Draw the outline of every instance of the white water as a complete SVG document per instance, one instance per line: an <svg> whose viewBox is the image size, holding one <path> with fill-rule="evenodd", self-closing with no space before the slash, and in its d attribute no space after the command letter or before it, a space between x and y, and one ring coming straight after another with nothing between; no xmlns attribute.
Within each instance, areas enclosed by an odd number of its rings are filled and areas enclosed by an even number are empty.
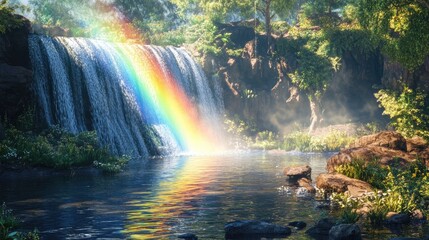
<svg viewBox="0 0 429 240"><path fill-rule="evenodd" d="M143 52L154 57L166 75L170 74L191 100L196 105L201 117L214 129L221 129L220 122L220 117L223 111L223 102L218 81L210 81L205 77L201 68L184 49L170 47L165 48L153 46L118 44L89 39L77 38L54 38L33 35L29 37L30 54L34 72L34 90L38 100L39 111L46 124L50 126L57 125L73 133L95 130L102 144L106 146L115 154L127 154L145 156L176 154L183 150L168 125L160 116L159 112L160 108L158 96L152 91L150 104L139 102L128 68L129 64L122 62L121 53ZM145 86L150 90L152 86Z"/></svg>

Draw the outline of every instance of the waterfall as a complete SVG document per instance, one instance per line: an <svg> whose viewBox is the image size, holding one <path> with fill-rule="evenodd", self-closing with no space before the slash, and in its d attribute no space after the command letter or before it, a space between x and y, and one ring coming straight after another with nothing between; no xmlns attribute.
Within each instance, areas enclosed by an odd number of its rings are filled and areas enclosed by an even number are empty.
<svg viewBox="0 0 429 240"><path fill-rule="evenodd" d="M220 116L223 112L223 103L220 84L217 80L208 80L200 67L184 49L171 47L161 47L135 44L113 43L93 39L52 37L32 35L29 39L30 53L34 74L34 89L42 117L48 126L58 125L72 133L95 130L101 143L106 146L115 154L126 154L134 156L150 156L174 154L185 152L200 152L209 151L220 142L222 129Z"/></svg>

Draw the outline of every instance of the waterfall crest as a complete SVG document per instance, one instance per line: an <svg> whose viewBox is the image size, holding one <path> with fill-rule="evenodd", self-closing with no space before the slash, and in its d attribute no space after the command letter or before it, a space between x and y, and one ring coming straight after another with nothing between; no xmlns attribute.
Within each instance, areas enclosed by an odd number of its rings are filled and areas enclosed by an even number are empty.
<svg viewBox="0 0 429 240"><path fill-rule="evenodd" d="M171 47L160 47L134 44L112 43L91 39L77 38L49 37L33 35L29 37L30 54L34 72L34 90L37 97L40 113L48 126L58 125L73 133L95 130L101 143L106 146L115 154L127 154L135 156L150 156L176 154L183 152L204 152L216 145L215 141L220 140L221 126L221 116L223 112L223 102L218 81L208 81L201 68L184 49Z"/></svg>

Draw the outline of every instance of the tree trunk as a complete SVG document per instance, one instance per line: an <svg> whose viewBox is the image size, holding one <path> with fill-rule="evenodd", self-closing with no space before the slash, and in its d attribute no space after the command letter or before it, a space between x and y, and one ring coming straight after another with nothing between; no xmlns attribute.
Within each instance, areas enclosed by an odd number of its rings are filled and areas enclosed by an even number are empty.
<svg viewBox="0 0 429 240"><path fill-rule="evenodd" d="M265 28L267 37L268 53L272 52L271 51L271 13L270 8L271 0L265 0L265 7L264 11L265 23Z"/></svg>
<svg viewBox="0 0 429 240"><path fill-rule="evenodd" d="M309 134L313 133L322 119L321 116L320 105L319 101L317 101L316 97L310 97L309 99L311 114L310 120L311 122L308 131Z"/></svg>

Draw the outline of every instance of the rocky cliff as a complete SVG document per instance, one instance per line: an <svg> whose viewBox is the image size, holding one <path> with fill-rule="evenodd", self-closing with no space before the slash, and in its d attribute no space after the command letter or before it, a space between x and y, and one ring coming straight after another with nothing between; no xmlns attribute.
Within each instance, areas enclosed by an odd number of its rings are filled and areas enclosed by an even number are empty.
<svg viewBox="0 0 429 240"><path fill-rule="evenodd" d="M28 36L31 29L31 25L29 21L21 17L17 16L17 17L22 18L22 24L17 28L10 30L3 34L0 34L0 112L0 116L3 120L6 116L9 120L14 121L21 112L28 106L31 101L31 92L30 87L32 78L32 74L28 48Z"/></svg>
<svg viewBox="0 0 429 240"><path fill-rule="evenodd" d="M235 46L243 49L241 56L237 57L222 57L205 56L203 62L204 68L208 75L218 74L224 83L224 95L226 110L232 115L238 115L244 119L253 120L260 128L283 132L288 132L298 124L308 126L310 122L310 112L308 98L304 93L300 93L287 76L287 73L293 71L296 59L273 58L269 56L268 51L266 36L255 34L252 28L241 26L221 25L221 33L231 33L231 40ZM328 124L343 123L353 121L372 121L382 116L374 95L377 90L372 86L382 84L381 80L383 73L383 58L378 50L368 55L362 55L358 53L346 52L342 55L341 69L335 73L327 91L322 100L324 123ZM272 42L276 44L277 39L272 38Z"/></svg>

